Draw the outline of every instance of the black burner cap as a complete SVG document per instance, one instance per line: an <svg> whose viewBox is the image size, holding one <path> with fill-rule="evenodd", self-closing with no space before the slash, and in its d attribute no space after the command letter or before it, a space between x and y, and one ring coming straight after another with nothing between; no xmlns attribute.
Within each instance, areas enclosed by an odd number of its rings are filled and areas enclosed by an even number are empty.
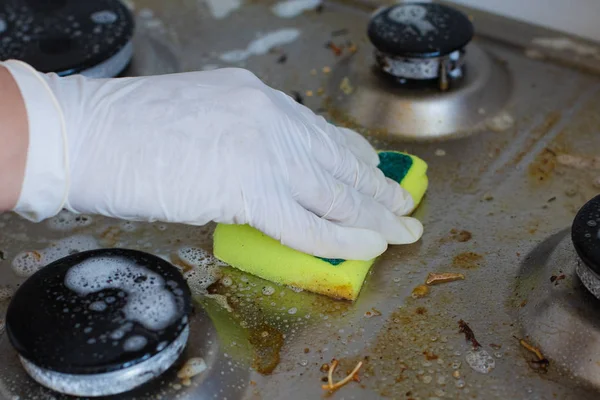
<svg viewBox="0 0 600 400"><path fill-rule="evenodd" d="M168 262L158 257L138 251L121 249L105 249L83 252L69 256L50 264L33 275L17 290L8 308L6 319L6 331L11 342L21 356L38 366L56 372L72 374L93 374L115 371L130 367L157 354L179 337L188 324L188 316L191 309L191 295L188 287L180 272ZM148 299L155 300L153 304L169 303L175 311L166 319L160 319L164 324L149 327L139 322L139 318L127 318L133 315L139 317L139 312L154 312L151 316L156 317L156 310L165 310L155 306L147 308ZM120 289L124 283L134 285L134 289ZM103 267L111 264L112 269ZM83 271L88 274L74 274Z"/></svg>
<svg viewBox="0 0 600 400"><path fill-rule="evenodd" d="M580 209L573 222L571 231L573 244L581 260L596 274L600 275L600 195L593 198Z"/></svg>
<svg viewBox="0 0 600 400"><path fill-rule="evenodd" d="M134 29L134 22L130 10L119 0L0 0L0 60L17 59L28 63L41 72L54 72L63 76L79 73L95 66L113 57L131 41Z"/></svg>
<svg viewBox="0 0 600 400"><path fill-rule="evenodd" d="M463 48L470 42L474 34L474 28L467 16L455 9L436 3L404 3L381 10L372 18L368 28L368 35L374 46L381 52L398 57L423 58L444 56Z"/></svg>

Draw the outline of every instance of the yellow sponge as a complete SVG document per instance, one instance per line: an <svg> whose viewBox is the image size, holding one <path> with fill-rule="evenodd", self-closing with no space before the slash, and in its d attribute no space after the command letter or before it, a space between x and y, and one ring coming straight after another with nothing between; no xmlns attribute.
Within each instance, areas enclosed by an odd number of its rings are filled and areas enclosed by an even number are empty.
<svg viewBox="0 0 600 400"><path fill-rule="evenodd" d="M238 269L276 283L294 286L302 289L336 298L353 300L357 298L367 274L375 260L363 261L318 258L289 248L259 231L247 225L230 225L218 224L214 234L214 255L221 260ZM379 152L380 160L379 167L387 177L396 181L412 195L416 207L421 201L427 189L428 184L426 163L417 157L405 153L391 152Z"/></svg>

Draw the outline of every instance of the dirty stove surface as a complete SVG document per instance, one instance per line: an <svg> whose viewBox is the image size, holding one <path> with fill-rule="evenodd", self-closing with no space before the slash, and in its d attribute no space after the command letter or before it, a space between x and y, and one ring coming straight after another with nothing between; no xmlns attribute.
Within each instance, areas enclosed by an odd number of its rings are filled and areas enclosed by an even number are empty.
<svg viewBox="0 0 600 400"><path fill-rule="evenodd" d="M102 247L133 248L157 254L202 277L218 279L206 295L199 290L187 349L178 365L152 383L119 398L303 399L324 397L322 366L334 358L341 362L334 379L339 380L361 360L360 382L352 382L333 394L332 398L390 398L403 399L468 398L589 399L598 397L600 368L598 300L586 292L576 275L577 258L568 237L574 215L600 188L600 164L596 157L600 142L600 104L599 50L590 44L578 45L576 39L482 13L470 12L477 34L472 44L475 65L485 69L487 89L479 90L481 102L455 94L469 87L451 89L439 107L466 118L451 118L458 133L425 142L401 137L389 129L390 118L362 118L362 127L354 113L367 106L383 116L388 95L361 92L361 84L371 84L372 78L363 74L374 61L366 30L372 8L360 2L339 4L332 2L287 19L271 12L272 1L253 1L239 7L209 6L201 1L179 0L174 1L135 0L137 28L135 57L128 74L141 75L236 66L250 69L269 84L300 99L313 110L363 132L377 148L409 151L429 162L430 191L416 214L426 227L423 239L415 245L391 248L375 265L356 304L351 304L275 285L220 265L211 257L212 226L194 228L175 225L130 223L97 217L64 214L36 226L8 213L0 217L0 319L16 286L42 265L73 252ZM34 383L21 367L5 333L0 331L0 399L63 399ZM429 287L428 295L417 298L411 294L433 272L462 273L466 279ZM187 381L179 378L176 370L192 357L203 357L209 369ZM281 44L263 54L253 54L253 35L274 33ZM481 346L477 351L459 330L459 320L467 322ZM420 116L405 110L398 118L435 131L435 127L414 122ZM522 346L518 338L539 349L550 364L540 363L536 355Z"/></svg>

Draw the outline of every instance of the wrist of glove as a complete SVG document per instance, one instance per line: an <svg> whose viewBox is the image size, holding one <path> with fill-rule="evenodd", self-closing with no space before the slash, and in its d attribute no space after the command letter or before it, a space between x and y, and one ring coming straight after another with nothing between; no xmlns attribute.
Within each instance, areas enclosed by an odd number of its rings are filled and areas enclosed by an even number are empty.
<svg viewBox="0 0 600 400"><path fill-rule="evenodd" d="M53 74L39 74L23 63L11 61L4 64L16 79L26 103L30 129L30 144L23 192L15 210L28 219L38 221L56 214L63 207L75 212L97 214L130 220L171 222L202 225L210 221L251 225L289 246L304 252L327 258L368 259L378 256L391 244L414 243L422 234L422 226L417 220L404 216L415 206L410 195L396 183L386 178L377 167L379 160L375 151L362 136L350 130L335 127L286 95L267 86L247 70L229 69L149 77L93 80L79 76L60 78Z"/></svg>

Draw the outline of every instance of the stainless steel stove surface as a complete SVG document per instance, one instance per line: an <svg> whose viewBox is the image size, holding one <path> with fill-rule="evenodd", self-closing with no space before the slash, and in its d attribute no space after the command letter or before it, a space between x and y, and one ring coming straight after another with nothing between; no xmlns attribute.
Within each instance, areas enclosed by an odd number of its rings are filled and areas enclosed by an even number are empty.
<svg viewBox="0 0 600 400"><path fill-rule="evenodd" d="M324 397L322 365L336 358L340 364L334 378L339 381L361 360L360 382L351 382L330 397L349 399L391 398L396 399L594 399L600 397L599 300L587 291L575 272L581 263L568 234L577 211L600 189L600 168L597 156L600 145L600 47L564 35L492 15L463 9L475 26L475 38L466 46L464 74L442 91L435 84L388 81L374 70L374 49L366 34L375 1L329 2L297 15L293 9L274 8L276 1L239 1L135 0L136 46L129 74L138 75L238 66L250 69L269 84L292 95L319 113L363 132L377 148L404 150L418 155L429 163L430 190L416 215L426 227L423 239L415 245L392 248L376 263L355 305L275 285L217 264L210 256L212 226L196 228L172 225L127 223L93 216L78 218L67 214L35 226L9 214L0 216L0 314L2 319L12 292L25 277L48 261L74 252L99 247L123 247L152 252L185 268L220 278L207 295L196 290L196 310L192 317L189 345L179 363L156 381L118 398L306 399ZM28 379L5 333L0 333L0 399L66 399ZM431 286L425 298L412 293L433 272L463 273L465 280ZM185 361L201 356L208 368L188 381L176 375ZM461 320L468 324L481 346L476 352L458 328Z"/></svg>

